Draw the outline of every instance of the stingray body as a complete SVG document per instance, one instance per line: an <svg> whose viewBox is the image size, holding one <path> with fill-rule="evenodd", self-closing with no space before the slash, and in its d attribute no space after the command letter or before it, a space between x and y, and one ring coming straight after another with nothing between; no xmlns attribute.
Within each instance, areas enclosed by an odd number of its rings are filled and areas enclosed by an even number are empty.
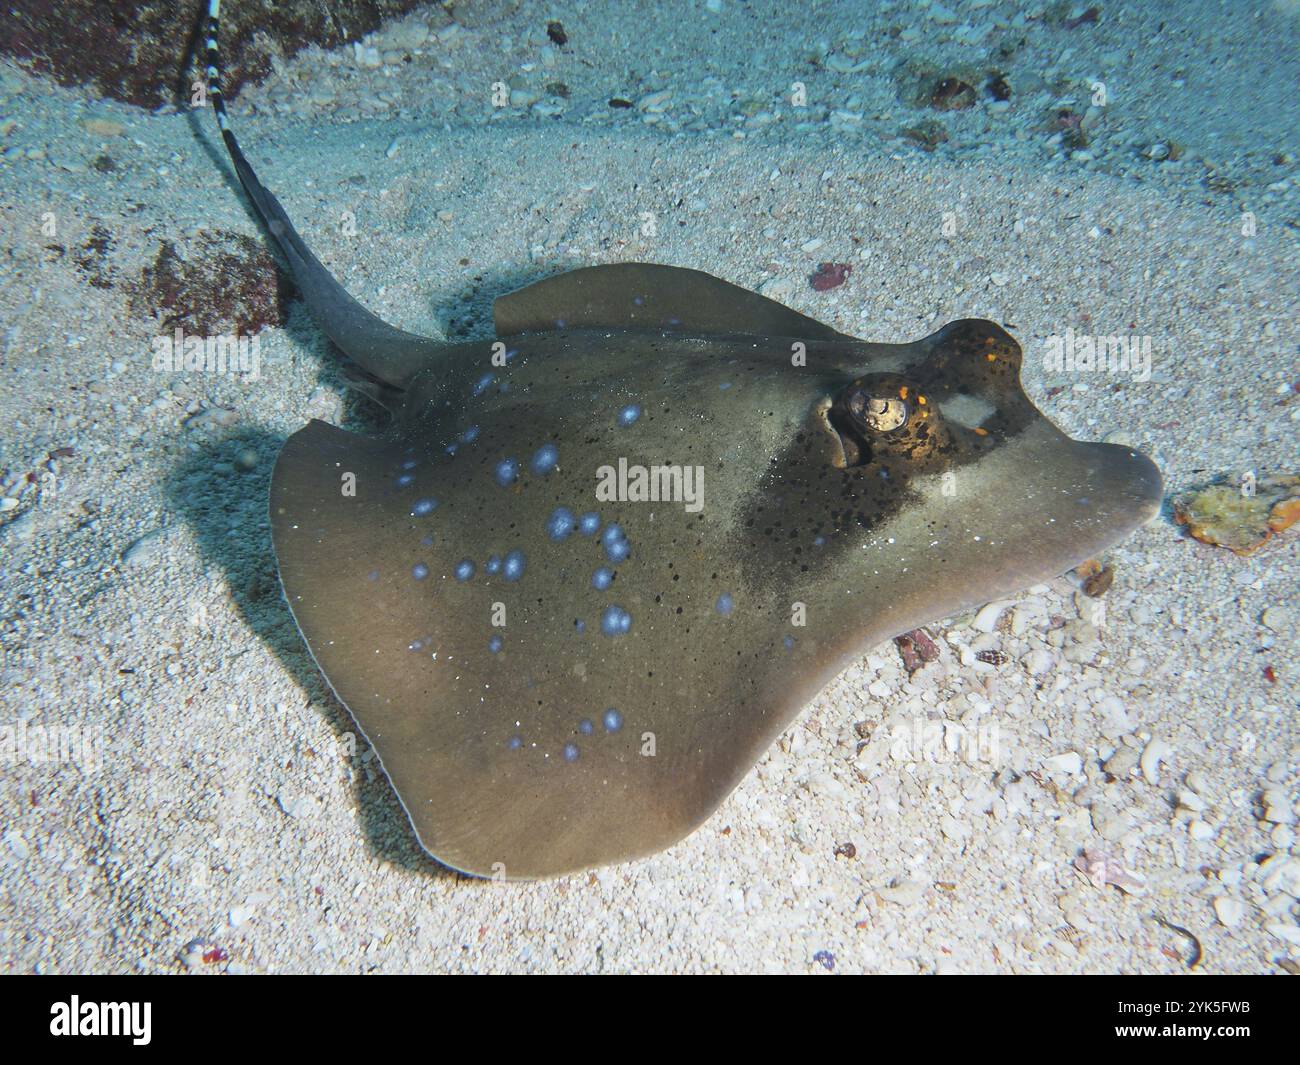
<svg viewBox="0 0 1300 1065"><path fill-rule="evenodd" d="M364 386L394 412L390 433L370 439L315 421L288 439L275 465L270 504L274 547L287 600L313 656L376 750L426 850L446 865L475 874L534 879L646 855L671 845L703 823L816 692L867 648L898 633L1051 577L1108 547L1157 512L1161 479L1148 459L1125 448L1072 441L1035 410L1019 386L1020 347L993 322L960 320L911 345L868 344L709 275L668 266L621 264L571 271L496 301L496 340L450 345L394 330L358 306L315 259L238 149L221 105L214 10L208 33L213 100L236 170L320 325L364 374Z"/></svg>

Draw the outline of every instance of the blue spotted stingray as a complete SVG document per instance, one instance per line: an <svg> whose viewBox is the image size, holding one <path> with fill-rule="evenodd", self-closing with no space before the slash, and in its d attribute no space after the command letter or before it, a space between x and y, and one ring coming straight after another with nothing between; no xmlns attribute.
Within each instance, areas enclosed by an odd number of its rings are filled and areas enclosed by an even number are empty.
<svg viewBox="0 0 1300 1065"><path fill-rule="evenodd" d="M391 431L373 439L314 420L287 440L274 467L270 501L273 541L286 600L317 663L374 747L424 849L447 866L481 875L534 879L649 855L681 840L704 822L816 693L872 644L1058 574L1120 540L1158 510L1161 478L1149 459L1124 447L1072 441L1038 412L1019 387L1020 346L992 321L960 320L908 345L866 343L737 286L693 270L635 262L587 267L544 280L495 301L495 339L451 344L395 330L358 305L314 256L235 142L222 101L213 0L207 35L210 92L234 169L318 324L360 372L363 387L393 412Z"/></svg>

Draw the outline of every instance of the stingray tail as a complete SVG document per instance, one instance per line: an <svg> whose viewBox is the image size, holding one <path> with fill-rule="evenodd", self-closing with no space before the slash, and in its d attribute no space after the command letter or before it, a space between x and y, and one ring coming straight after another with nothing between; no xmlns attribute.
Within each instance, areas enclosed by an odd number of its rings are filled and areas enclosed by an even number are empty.
<svg viewBox="0 0 1300 1065"><path fill-rule="evenodd" d="M205 45L206 49L208 88L220 132L242 186L266 228L287 261L293 277L314 319L335 344L369 376L400 392L418 372L434 362L449 345L391 327L359 304L318 260L303 241L276 197L261 184L230 128L224 101L218 39L220 0L209 0Z"/></svg>

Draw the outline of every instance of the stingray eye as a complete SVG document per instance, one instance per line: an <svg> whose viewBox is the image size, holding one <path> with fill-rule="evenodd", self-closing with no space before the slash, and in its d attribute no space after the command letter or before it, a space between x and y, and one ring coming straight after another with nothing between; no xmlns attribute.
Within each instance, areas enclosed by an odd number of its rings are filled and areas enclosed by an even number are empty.
<svg viewBox="0 0 1300 1065"><path fill-rule="evenodd" d="M873 396L860 393L854 396L850 403L850 410L866 428L875 433L887 433L899 428L908 420L908 405L903 399L890 396Z"/></svg>
<svg viewBox="0 0 1300 1065"><path fill-rule="evenodd" d="M915 383L897 374L879 373L861 377L848 384L826 408L825 423L841 445L844 467L864 465L886 454L906 456L909 461L919 461L919 448L928 448L942 426L926 395L921 392Z"/></svg>

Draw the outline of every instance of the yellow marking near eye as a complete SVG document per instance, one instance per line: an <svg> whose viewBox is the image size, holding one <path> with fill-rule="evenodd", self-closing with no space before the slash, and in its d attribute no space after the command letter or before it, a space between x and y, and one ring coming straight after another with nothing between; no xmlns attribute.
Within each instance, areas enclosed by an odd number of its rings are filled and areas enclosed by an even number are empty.
<svg viewBox="0 0 1300 1065"><path fill-rule="evenodd" d="M908 395L908 389L905 385L899 388L899 395L900 399L906 400Z"/></svg>
<svg viewBox="0 0 1300 1065"><path fill-rule="evenodd" d="M975 427L974 432L978 435L984 436L988 435L988 431L980 427Z"/></svg>
<svg viewBox="0 0 1300 1065"><path fill-rule="evenodd" d="M996 353L990 352L986 354L987 361L996 361Z"/></svg>
<svg viewBox="0 0 1300 1065"><path fill-rule="evenodd" d="M918 395L917 400L918 404L924 406L927 402L926 398L922 395Z"/></svg>

